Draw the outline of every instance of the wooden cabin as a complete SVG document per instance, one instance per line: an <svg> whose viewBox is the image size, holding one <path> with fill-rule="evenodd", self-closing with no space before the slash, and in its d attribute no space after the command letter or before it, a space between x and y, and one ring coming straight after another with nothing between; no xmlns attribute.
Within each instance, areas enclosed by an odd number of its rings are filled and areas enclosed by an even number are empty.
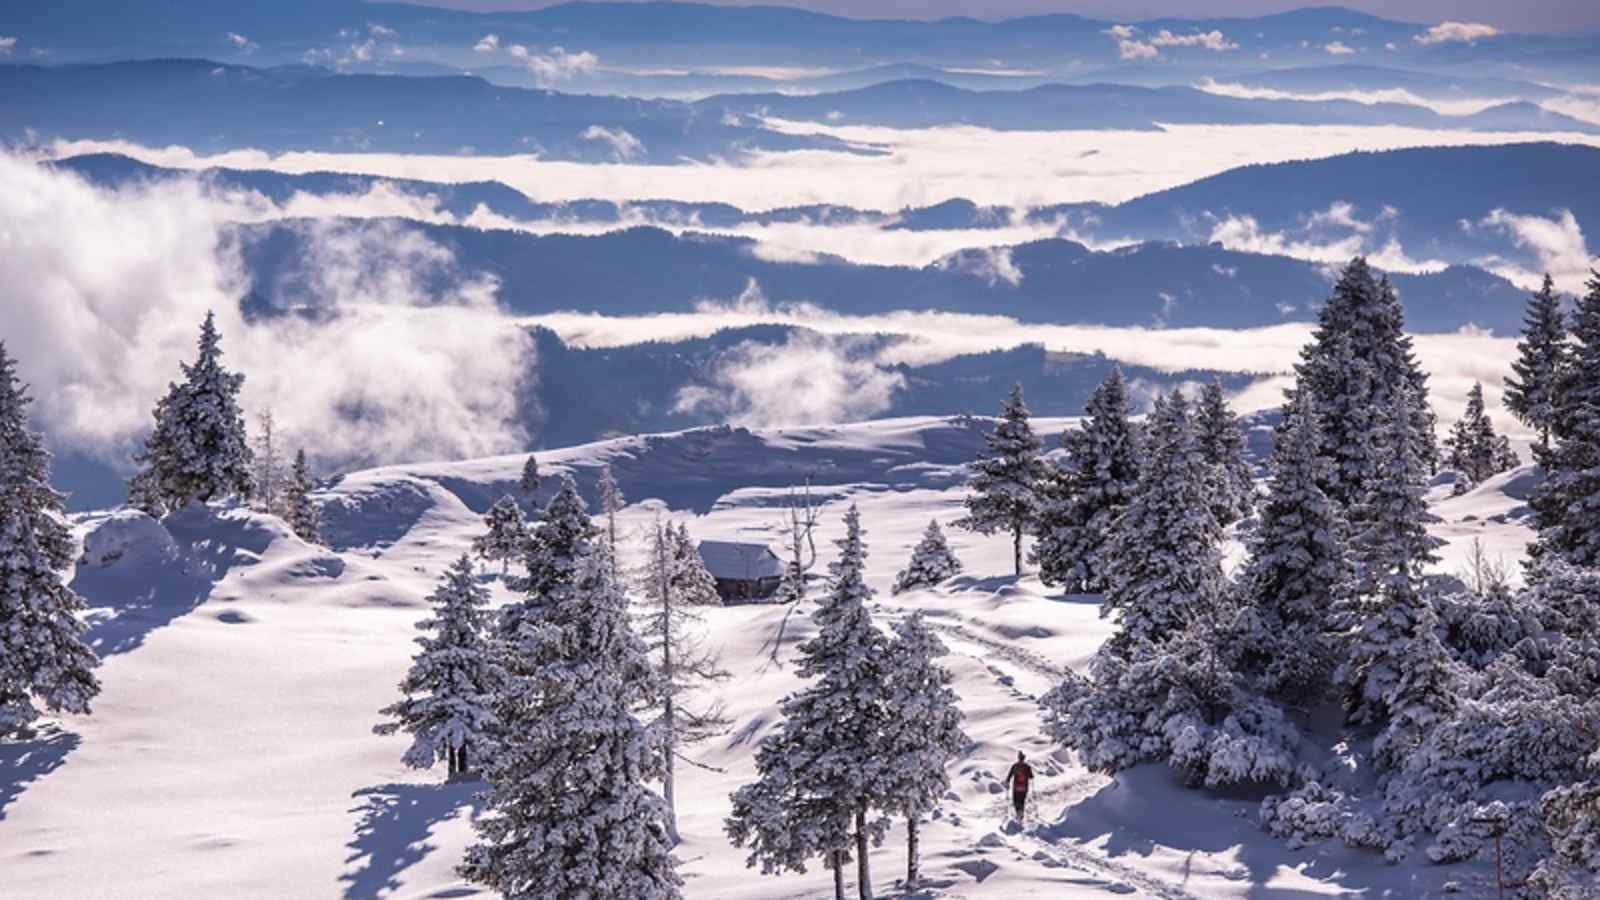
<svg viewBox="0 0 1600 900"><path fill-rule="evenodd" d="M782 579L783 563L766 544L704 540L699 543L698 551L707 568L715 579L718 591L724 603L732 605L765 602L775 594Z"/></svg>

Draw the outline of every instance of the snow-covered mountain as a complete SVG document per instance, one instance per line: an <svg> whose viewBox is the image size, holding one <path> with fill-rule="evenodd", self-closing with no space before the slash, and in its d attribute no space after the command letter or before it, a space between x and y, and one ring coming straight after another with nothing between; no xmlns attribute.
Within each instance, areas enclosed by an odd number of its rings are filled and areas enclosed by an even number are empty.
<svg viewBox="0 0 1600 900"><path fill-rule="evenodd" d="M459 462L393 466L348 474L319 491L330 549L303 543L278 519L236 509L188 510L159 523L128 511L84 514L73 521L86 549L71 582L91 606L89 640L104 659L94 716L55 720L34 740L0 744L0 892L12 896L487 897L452 872L471 836L477 784L445 784L442 773L409 771L401 762L405 739L371 734L414 650L414 628L436 579L482 529L482 512L517 483L524 455ZM922 609L952 650L947 658L975 746L951 766L952 791L922 834L926 897L1091 897L1434 896L1452 881L1472 896L1493 877L1487 863L1401 867L1331 841L1294 851L1256 826L1257 797L1188 792L1163 766L1146 764L1114 780L1085 771L1043 737L1036 699L1071 669L1081 670L1111 629L1094 597L1060 595L1031 577L1010 578L1010 539L946 530L968 573L929 589L891 596L888 589L931 517L949 526L964 499L964 466L980 449L989 420L917 418L789 430L704 429L607 441L539 454L544 473L570 472L591 500L601 466L610 465L630 503L621 515L628 566L642 562L644 529L657 515L687 523L696 538L775 543L788 490L808 480L823 512L819 543L827 563L847 504L859 504L869 547L867 575L880 625ZM824 869L774 880L749 871L721 833L730 791L752 779L754 746L777 725L776 701L797 687L794 646L814 631L809 619L773 605L706 609L705 634L734 678L715 690L735 722L730 732L691 751L701 766L680 766L677 796L685 842L677 849L687 897L785 898L830 896L832 879ZM1459 570L1474 539L1511 564L1529 536L1524 501L1534 476L1526 467L1503 474L1458 497L1443 483L1430 496L1448 573ZM1040 776L1028 831L1006 833L1001 775L1019 749L1030 755ZM889 895L905 861L899 828L872 858L879 883ZM1069 420L1034 420L1050 448ZM498 602L510 596L498 579L484 575Z"/></svg>

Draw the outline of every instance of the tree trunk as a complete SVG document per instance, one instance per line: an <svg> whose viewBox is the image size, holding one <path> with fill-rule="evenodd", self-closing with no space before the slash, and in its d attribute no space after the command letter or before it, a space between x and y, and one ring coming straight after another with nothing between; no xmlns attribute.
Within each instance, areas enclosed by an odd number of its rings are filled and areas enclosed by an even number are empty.
<svg viewBox="0 0 1600 900"><path fill-rule="evenodd" d="M910 814L907 818L907 836L908 862L906 884L906 891L914 890L919 879L918 866L918 816Z"/></svg>
<svg viewBox="0 0 1600 900"><path fill-rule="evenodd" d="M1022 549L1023 527L1021 523L1017 523L1013 528L1014 569L1016 576L1020 577L1022 573Z"/></svg>
<svg viewBox="0 0 1600 900"><path fill-rule="evenodd" d="M447 780L453 779L456 773L456 751L454 747L447 747Z"/></svg>
<svg viewBox="0 0 1600 900"><path fill-rule="evenodd" d="M834 874L835 900L845 900L844 884L842 868L842 854L836 850L832 852L832 863Z"/></svg>
<svg viewBox="0 0 1600 900"><path fill-rule="evenodd" d="M856 841L858 876L858 886L859 900L873 900L873 895L870 876L868 852L868 837L865 829L866 819L866 811L864 806L856 810Z"/></svg>
<svg viewBox="0 0 1600 900"><path fill-rule="evenodd" d="M665 701L664 718L665 724L664 753L663 798L666 809L666 826L669 840L674 846L681 841L677 828L675 802L674 779L675 734L673 720L675 713L672 697L669 691Z"/></svg>
<svg viewBox="0 0 1600 900"><path fill-rule="evenodd" d="M462 746L458 751L459 755L457 769L459 774L465 776L469 771L469 767L468 750L466 746Z"/></svg>

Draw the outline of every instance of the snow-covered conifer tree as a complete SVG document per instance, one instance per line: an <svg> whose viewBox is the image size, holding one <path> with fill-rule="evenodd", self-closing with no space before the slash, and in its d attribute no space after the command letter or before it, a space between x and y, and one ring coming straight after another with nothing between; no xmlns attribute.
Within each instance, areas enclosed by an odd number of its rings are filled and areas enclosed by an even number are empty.
<svg viewBox="0 0 1600 900"><path fill-rule="evenodd" d="M523 558L527 577L508 579L508 586L523 593L523 597L502 607L497 629L502 641L509 639L526 619L536 616L538 609L547 602L546 594L560 586L570 584L575 578L580 556L593 552L592 544L600 533L594 524L571 476L564 473L560 479L561 487L548 503L525 544ZM523 661L513 655L502 662L514 674Z"/></svg>
<svg viewBox="0 0 1600 900"><path fill-rule="evenodd" d="M626 506L625 498L610 466L602 466L597 486L599 508L606 521L604 529L610 558L614 569L613 574L614 578L620 577L620 573L614 568L618 565L618 538L616 514Z"/></svg>
<svg viewBox="0 0 1600 900"><path fill-rule="evenodd" d="M821 855L835 871L836 896L842 897L842 871L854 843L860 897L871 898L868 844L881 842L888 826L888 818L872 814L887 807L889 783L883 744L888 721L887 639L874 625L866 605L872 595L862 576L866 552L858 511L852 506L845 516L846 537L838 542L842 555L831 567L832 586L812 616L820 632L800 646L799 674L814 681L780 703L784 720L778 732L763 739L755 757L759 780L736 791L725 828L734 845L752 848L748 863L770 874L788 869L803 872L807 860Z"/></svg>
<svg viewBox="0 0 1600 900"><path fill-rule="evenodd" d="M689 606L722 606L722 598L718 591L715 578L709 570L685 524L680 523L674 536L674 576L673 585L680 602Z"/></svg>
<svg viewBox="0 0 1600 900"><path fill-rule="evenodd" d="M1224 585L1219 547L1221 529L1212 512L1211 471L1199 450L1186 398L1177 390L1159 400L1146 425L1143 471L1132 498L1115 521L1106 559L1107 592L1103 611L1118 613L1121 628L1111 643L1122 650L1135 643L1159 643L1181 630L1187 622L1215 613Z"/></svg>
<svg viewBox="0 0 1600 900"><path fill-rule="evenodd" d="M37 718L36 699L49 711L87 714L100 687L93 671L100 661L81 638L86 626L76 617L86 604L63 581L60 571L71 564L75 546L65 523L64 496L52 488L50 481L51 458L41 436L29 429L28 408L32 401L16 373L16 364L0 341L0 736L23 730Z"/></svg>
<svg viewBox="0 0 1600 900"><path fill-rule="evenodd" d="M653 660L658 684L654 709L658 715L649 726L660 736L663 755L663 795L668 836L675 844L678 840L675 797L675 763L682 747L698 743L725 732L731 723L717 703L698 709L691 708L686 695L702 684L726 680L731 675L720 667L720 659L689 631L704 621L694 607L720 604L714 583L690 540L686 527L675 528L658 520L652 530L644 585L649 608L642 619L641 631Z"/></svg>
<svg viewBox="0 0 1600 900"><path fill-rule="evenodd" d="M1546 273L1541 289L1530 297L1525 315L1522 337L1518 344L1518 358L1512 362L1513 376L1505 380L1504 404L1522 422L1538 433L1537 447L1541 453L1549 450L1551 433L1555 425L1561 390L1569 363L1566 325L1560 298L1555 292L1552 278Z"/></svg>
<svg viewBox="0 0 1600 900"><path fill-rule="evenodd" d="M1368 720L1388 711L1401 682L1410 678L1410 656L1421 650L1420 623L1435 620L1431 604L1424 592L1423 569L1438 560L1435 540L1427 533L1427 524L1436 521L1424 499L1426 473L1409 426L1415 394L1402 388L1391 407L1379 411L1380 430L1376 444L1382 449L1382 467L1355 511L1360 513L1360 528L1350 542L1358 574L1358 598L1354 606L1352 643L1341 668L1340 683L1348 686L1350 707L1355 720Z"/></svg>
<svg viewBox="0 0 1600 900"><path fill-rule="evenodd" d="M1495 472L1506 472L1518 467L1523 463L1512 445L1508 436L1502 434L1495 437L1493 456L1493 464Z"/></svg>
<svg viewBox="0 0 1600 900"><path fill-rule="evenodd" d="M1514 466L1506 466L1509 445L1495 434L1492 423L1485 412L1481 383L1475 383L1469 392L1467 405L1463 415L1454 425L1445 442L1446 452L1445 464L1463 474L1463 480L1457 482L1456 493L1463 493L1471 487L1496 474Z"/></svg>
<svg viewBox="0 0 1600 900"><path fill-rule="evenodd" d="M1323 487L1328 496L1347 510L1366 493L1381 464L1381 453L1373 444L1376 411L1393 403L1393 397L1402 386L1409 387L1417 399L1411 411L1412 438L1423 467L1431 472L1437 461L1433 413L1427 403L1426 376L1415 360L1411 339L1404 333L1403 310L1387 279L1375 279L1364 258L1357 258L1346 266L1319 315L1319 324L1296 367L1297 379L1290 400L1300 391L1312 391L1321 415L1325 455L1335 462Z"/></svg>
<svg viewBox="0 0 1600 900"><path fill-rule="evenodd" d="M1141 468L1138 432L1132 420L1123 374L1118 366L1091 396L1086 408L1087 417L1080 428L1062 433L1065 458L1057 465L1049 466L1040 486L1041 500L1037 539L1031 559L1039 566L1041 581L1078 593L1104 590L1105 548L1115 520L1135 490Z"/></svg>
<svg viewBox="0 0 1600 900"><path fill-rule="evenodd" d="M284 514L284 481L283 464L276 439L274 418L270 408L262 411L258 416L258 428L252 443L253 462L251 500L255 508L267 514L280 515Z"/></svg>
<svg viewBox="0 0 1600 900"><path fill-rule="evenodd" d="M896 636L888 647L889 715L884 755L889 765L892 785L887 791L890 807L906 817L908 862L906 890L914 890L919 880L918 828L921 817L935 808L950 786L947 768L950 762L969 748L971 741L961 728L963 716L951 686L952 675L934 660L948 652L919 611L894 624Z"/></svg>
<svg viewBox="0 0 1600 900"><path fill-rule="evenodd" d="M1215 379L1203 389L1194 417L1196 436L1202 457L1212 469L1217 497L1212 507L1219 524L1225 526L1248 516L1254 508L1255 491L1253 474L1245 456L1246 442L1238 417L1228 405L1220 379Z"/></svg>
<svg viewBox="0 0 1600 900"><path fill-rule="evenodd" d="M535 455L530 453L525 461L518 484L518 489L531 500L541 483L541 477L537 460Z"/></svg>
<svg viewBox="0 0 1600 900"><path fill-rule="evenodd" d="M422 649L398 687L405 697L380 712L393 720L374 727L375 733L387 735L402 730L414 736L413 743L403 758L408 766L427 769L443 757L450 777L466 773L474 762L486 761L494 745L497 721L492 710L492 696L502 678L484 633L489 592L477 582L472 563L465 553L450 568L429 600L433 608L432 616L417 623L417 629L426 633L415 641Z"/></svg>
<svg viewBox="0 0 1600 900"><path fill-rule="evenodd" d="M936 520L931 520L921 540L915 548L907 567L899 573L892 590L896 594L916 588L935 585L962 572L961 562L956 558Z"/></svg>
<svg viewBox="0 0 1600 900"><path fill-rule="evenodd" d="M289 525L296 535L309 543L322 544L321 528L322 524L320 509L310 497L310 492L316 486L304 451L297 451L287 495L285 499Z"/></svg>
<svg viewBox="0 0 1600 900"><path fill-rule="evenodd" d="M585 534L564 548L544 540L549 565L541 576L539 602L524 610L505 641L518 669L508 672L501 693L503 737L483 772L489 784L485 813L473 823L480 841L469 848L459 873L510 898L635 898L661 900L681 897L681 882L671 855L663 800L645 786L663 773L662 747L631 711L653 684L646 647L631 627L628 599L613 578L604 547Z"/></svg>
<svg viewBox="0 0 1600 900"><path fill-rule="evenodd" d="M1600 273L1588 281L1586 294L1578 300L1571 327L1573 341L1571 363L1559 400L1552 432L1556 442L1540 461L1547 471L1546 479L1536 488L1530 502L1538 517L1539 539L1530 552L1538 556L1552 551L1581 566L1600 566Z"/></svg>
<svg viewBox="0 0 1600 900"><path fill-rule="evenodd" d="M136 493L161 504L152 514L181 509L193 500L206 501L250 496L252 455L237 397L245 376L229 372L221 366L220 334L209 311L200 331L198 359L193 364L179 363L186 380L172 384L154 409L155 426L135 460L143 469Z"/></svg>
<svg viewBox="0 0 1600 900"><path fill-rule="evenodd" d="M1260 525L1250 538L1248 559L1239 582L1241 599L1238 647L1241 668L1257 677L1261 688L1270 694L1295 698L1325 688L1333 665L1331 638L1335 612L1348 610L1353 599L1354 575L1344 543L1345 522L1337 506L1321 490L1330 461L1320 455L1320 425L1312 394L1300 393L1290 409L1290 417L1277 434L1271 458L1268 495L1260 509Z"/></svg>
<svg viewBox="0 0 1600 900"><path fill-rule="evenodd" d="M1003 530L1012 535L1015 574L1022 575L1022 537L1033 528L1039 505L1037 487L1043 471L1040 455L1041 443L1029 424L1029 412L1024 404L1021 384L1015 384L1004 404L1001 418L993 432L986 437L987 452L971 465L974 473L969 483L970 492L966 500L968 515L956 524L986 535Z"/></svg>
<svg viewBox="0 0 1600 900"><path fill-rule="evenodd" d="M502 562L502 576L506 571L510 560L519 557L525 552L528 535L527 523L519 505L511 495L505 495L493 505L484 517L485 532L473 540L472 547L474 553L484 560L498 560Z"/></svg>

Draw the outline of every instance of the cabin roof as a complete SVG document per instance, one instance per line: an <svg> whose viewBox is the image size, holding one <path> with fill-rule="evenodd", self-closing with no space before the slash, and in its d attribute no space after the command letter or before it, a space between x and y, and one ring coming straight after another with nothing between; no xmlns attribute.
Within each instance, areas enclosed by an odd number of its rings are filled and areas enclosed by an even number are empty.
<svg viewBox="0 0 1600 900"><path fill-rule="evenodd" d="M715 578L726 580L747 580L751 581L772 577L781 577L783 569L782 563L766 544L705 540L699 543L698 551L708 569Z"/></svg>

